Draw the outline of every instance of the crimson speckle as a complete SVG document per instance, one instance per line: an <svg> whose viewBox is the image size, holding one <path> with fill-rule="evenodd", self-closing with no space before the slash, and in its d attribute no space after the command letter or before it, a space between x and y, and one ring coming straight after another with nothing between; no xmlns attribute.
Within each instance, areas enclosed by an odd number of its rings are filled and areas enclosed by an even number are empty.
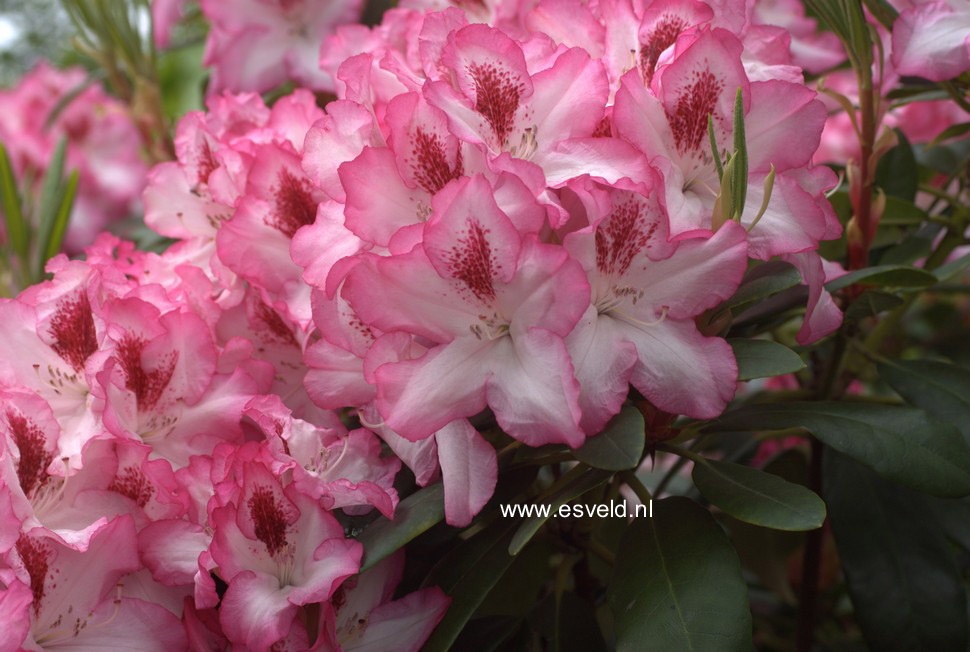
<svg viewBox="0 0 970 652"><path fill-rule="evenodd" d="M463 173L463 165L460 148L457 150L454 168L449 165L442 139L436 134L429 134L418 128L414 135L414 159L411 163L415 179L422 188L432 195L436 193L452 180L461 177Z"/></svg>
<svg viewBox="0 0 970 652"><path fill-rule="evenodd" d="M635 197L631 197L625 201L615 206L610 214L597 228L595 235L595 244L598 270L606 274L622 275L627 271L635 256L646 247L656 231L657 222L648 223L644 216L645 206Z"/></svg>
<svg viewBox="0 0 970 652"><path fill-rule="evenodd" d="M682 92L672 112L668 112L668 117L677 148L680 153L697 150L707 132L707 118L713 113L724 84L707 70L694 72L693 81Z"/></svg>
<svg viewBox="0 0 970 652"><path fill-rule="evenodd" d="M471 217L466 234L458 239L457 243L446 256L453 277L462 283L481 301L492 302L496 297L493 280L496 268L488 238L489 230L482 227L478 221Z"/></svg>
<svg viewBox="0 0 970 652"><path fill-rule="evenodd" d="M278 230L291 239L298 229L314 222L318 203L313 195L310 183L307 179L297 177L283 166L278 173L278 185L272 189L275 199L274 211L263 220L266 224Z"/></svg>
<svg viewBox="0 0 970 652"><path fill-rule="evenodd" d="M258 318L265 324L268 329L276 338L284 343L299 346L291 330L278 313L264 302L261 301L256 304L256 313Z"/></svg>
<svg viewBox="0 0 970 652"><path fill-rule="evenodd" d="M54 340L52 349L76 371L82 371L87 358L97 350L96 332L91 308L86 292L80 291L73 297L64 299L59 302L50 324L48 332Z"/></svg>
<svg viewBox="0 0 970 652"><path fill-rule="evenodd" d="M500 145L504 146L513 127L515 117L524 89L522 83L514 78L510 72L489 64L471 64L468 69L475 86L476 103L475 109L484 117L491 127Z"/></svg>
<svg viewBox="0 0 970 652"><path fill-rule="evenodd" d="M173 375L177 358L177 352L173 351L161 363L156 369L150 372L146 372L142 365L141 355L147 342L143 339L127 333L119 343L117 355L126 377L126 387L136 395L138 410L143 411L152 409L157 404Z"/></svg>
<svg viewBox="0 0 970 652"><path fill-rule="evenodd" d="M286 517L282 508L272 490L268 487L258 486L253 491L247 502L247 506L254 525L254 531L257 539L265 544L270 554L274 555L287 545L286 533L287 525Z"/></svg>
<svg viewBox="0 0 970 652"><path fill-rule="evenodd" d="M39 612L46 590L46 579L49 571L50 551L46 544L21 533L16 543L16 549L30 578L30 586L33 597L33 608L35 615Z"/></svg>
<svg viewBox="0 0 970 652"><path fill-rule="evenodd" d="M18 480L25 495L30 496L32 492L44 485L48 479L47 469L53 458L53 454L45 449L45 439L44 434L36 424L25 416L17 413L9 409L6 413L6 420L9 425L14 442L18 449L20 458L17 468Z"/></svg>
<svg viewBox="0 0 970 652"><path fill-rule="evenodd" d="M108 490L112 491L127 497L134 501L138 506L144 508L154 494L155 489L146 478L139 468L127 467L123 471L119 472L108 486Z"/></svg>
<svg viewBox="0 0 970 652"><path fill-rule="evenodd" d="M640 68L644 81L647 85L651 83L660 55L675 42L680 33L688 26L686 22L682 17L664 14L657 23L645 41L641 44L640 55Z"/></svg>
<svg viewBox="0 0 970 652"><path fill-rule="evenodd" d="M207 183L210 175L219 165L215 158L208 140L204 139L202 145L196 165L197 167L197 184Z"/></svg>

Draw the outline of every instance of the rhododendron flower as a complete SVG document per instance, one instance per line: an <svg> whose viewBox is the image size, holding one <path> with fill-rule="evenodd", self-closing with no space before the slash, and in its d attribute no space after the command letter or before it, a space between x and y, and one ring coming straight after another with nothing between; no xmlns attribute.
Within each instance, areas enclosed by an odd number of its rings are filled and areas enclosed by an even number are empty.
<svg viewBox="0 0 970 652"><path fill-rule="evenodd" d="M361 3L357 0L201 0L202 11L213 24L206 45L205 64L214 67L209 92L234 91L265 91L291 79L316 90L333 90L333 80L318 65L320 43L336 26L356 20L361 13Z"/></svg>
<svg viewBox="0 0 970 652"><path fill-rule="evenodd" d="M270 470L259 462L243 462L232 487L232 496L227 503L212 510L211 523L214 530L211 555L228 587L219 610L222 627L230 640L253 650L266 650L289 633L300 606L329 599L343 580L357 571L361 554L360 543L344 539L342 527L316 500L304 494L293 484L283 487Z"/></svg>
<svg viewBox="0 0 970 652"><path fill-rule="evenodd" d="M539 243L534 234L542 224L534 221L516 225L496 204L486 179L478 176L460 181L451 192L436 196L433 216L424 228L423 241L408 253L384 257L365 255L348 277L343 291L363 321L385 331L408 331L438 344L418 359L386 364L377 368L377 406L387 425L410 440L426 437L456 419L476 414L489 405L508 434L534 445L559 441L576 447L584 440L579 424L578 387L562 338L568 334L588 304L588 284L581 268L562 249Z"/></svg>
<svg viewBox="0 0 970 652"><path fill-rule="evenodd" d="M450 602L449 598L436 587L430 587L408 594L397 600L392 599L404 572L404 553L400 551L342 585L322 615L321 649L330 652L361 652L393 649L400 652L417 652L443 616Z"/></svg>
<svg viewBox="0 0 970 652"><path fill-rule="evenodd" d="M564 245L573 257L584 265L592 288L591 305L566 341L581 387L582 424L588 435L596 434L619 409L627 395L630 382L660 410L702 418L718 416L735 393L737 374L733 353L725 340L700 335L692 318L730 296L738 286L747 264L744 229L729 221L712 236L704 233L670 242L667 216L662 202L660 180L655 178L653 187L625 182L608 188L583 179L569 185L584 205L591 226L567 235Z"/></svg>
<svg viewBox="0 0 970 652"><path fill-rule="evenodd" d="M176 617L167 609L151 602L125 597L125 575L139 568L134 539L135 533L131 517L123 516L97 528L79 550L66 546L56 537L41 528L35 528L22 532L4 556L7 565L0 573L5 588L0 599L0 628L4 633L0 650L30 649L51 650L87 647L102 649L126 649L137 643L142 650L168 650L185 648L185 637ZM16 532L20 528L16 522L5 521L2 526Z"/></svg>
<svg viewBox="0 0 970 652"><path fill-rule="evenodd" d="M892 62L899 74L920 76L935 81L950 79L970 69L970 0L940 0L916 2L902 11L892 26Z"/></svg>
<svg viewBox="0 0 970 652"><path fill-rule="evenodd" d="M438 107L447 115L453 132L465 141L484 144L495 155L506 151L517 157L529 159L542 166L545 154L552 151L561 141L592 136L601 122L609 91L608 79L602 63L591 59L585 51L575 47L556 55L543 53L537 61L528 62L521 46L500 31L480 25L471 25L450 33L440 56L445 79L430 82L425 91L428 102Z"/></svg>

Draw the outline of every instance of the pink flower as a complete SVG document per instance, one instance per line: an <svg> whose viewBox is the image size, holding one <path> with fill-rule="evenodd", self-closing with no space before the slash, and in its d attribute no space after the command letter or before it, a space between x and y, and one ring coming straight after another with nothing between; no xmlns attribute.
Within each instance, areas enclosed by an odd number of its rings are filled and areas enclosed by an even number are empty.
<svg viewBox="0 0 970 652"><path fill-rule="evenodd" d="M918 2L902 11L893 25L892 38L892 62L899 74L919 76L935 81L942 81L959 75L970 68L970 3L966 0L941 0L937 1Z"/></svg>
<svg viewBox="0 0 970 652"><path fill-rule="evenodd" d="M364 322L384 331L407 331L437 344L418 359L386 364L376 368L377 405L388 426L411 440L423 439L456 419L473 415L490 405L504 431L533 445L558 441L577 447L584 438L579 426L578 387L562 338L568 334L588 304L588 286L582 270L562 249L539 243L534 234L541 223L515 223L497 207L487 180L478 175L454 185L452 192L439 195L421 243L409 252L388 257L365 256L349 276L343 291Z"/></svg>
<svg viewBox="0 0 970 652"><path fill-rule="evenodd" d="M417 652L428 638L449 605L450 599L437 587L425 588L394 600L394 593L404 571L404 554L399 552L343 584L326 607L321 619L321 650L328 652L347 652L390 649L400 652Z"/></svg>
<svg viewBox="0 0 970 652"><path fill-rule="evenodd" d="M234 91L265 91L291 79L316 90L333 90L333 79L318 68L320 42L338 25L354 21L360 16L361 3L357 0L201 0L202 11L212 24L206 45L205 64L214 67L209 92Z"/></svg>
<svg viewBox="0 0 970 652"><path fill-rule="evenodd" d="M660 179L655 175L652 186L624 182L608 188L584 179L570 184L585 209L589 226L565 237L565 248L584 266L592 287L591 302L579 324L566 340L581 387L582 425L588 435L597 434L625 401L629 383L663 411L702 418L717 417L735 394L737 370L732 351L723 339L701 336L692 319L732 295L748 264L744 230L730 221L713 235L697 232L674 242L668 239L669 230L666 212L660 197Z"/></svg>
<svg viewBox="0 0 970 652"><path fill-rule="evenodd" d="M210 552L223 578L229 585L219 610L222 626L230 641L253 650L266 650L289 633L300 606L328 600L343 580L357 571L361 554L360 544L343 538L343 527L315 500L304 494L291 484L284 488L268 468L257 462L240 461L234 478L227 478L229 499L212 510L211 524L215 532Z"/></svg>
<svg viewBox="0 0 970 652"><path fill-rule="evenodd" d="M39 527L21 533L15 544L5 555L7 567L0 571L0 577L6 586L0 599L0 629L9 635L0 649L14 651L23 645L31 649L73 649L77 647L120 649L129 647L133 641L139 641L144 649L160 651L185 648L185 638L176 616L160 605L125 596L125 575L139 568L134 539L134 528L130 517L120 517L92 531L83 546L77 549L66 546L56 537Z"/></svg>

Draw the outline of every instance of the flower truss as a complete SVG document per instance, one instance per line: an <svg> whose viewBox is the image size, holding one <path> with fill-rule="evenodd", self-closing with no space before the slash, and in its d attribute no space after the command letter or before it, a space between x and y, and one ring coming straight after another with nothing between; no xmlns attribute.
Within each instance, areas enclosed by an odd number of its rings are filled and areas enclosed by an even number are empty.
<svg viewBox="0 0 970 652"><path fill-rule="evenodd" d="M358 24L360 1L201 0L201 12L211 23L204 57L212 72L205 109L182 116L174 136L175 159L152 167L142 199L147 226L176 243L158 255L104 233L75 261L61 255L48 262L50 279L0 303L0 337L9 352L0 359L0 651L90 647L155 650L419 650L450 606L441 588L406 584L403 551L369 560L354 524L397 516L400 489L442 483L446 523L467 527L494 495L499 471L496 431L506 446L581 448L633 400L662 421L717 418L738 392L738 364L726 333L724 302L734 295L750 267L781 259L801 273L804 316L796 341L805 346L837 330L843 317L824 284L843 271L821 259L819 246L843 232L827 196L840 182L823 160L854 155L822 140L830 109L802 76L829 70L845 59L836 37L818 31L799 3L681 0L404 1L371 28ZM4 93L0 131L19 132L16 166L44 168L57 132L69 135L68 154L90 179L74 222L79 243L130 202L145 172L131 152L102 152L111 131L132 130L107 98L88 88L48 129L36 123L70 80L42 66L16 91ZM944 79L967 70L966 7L955 0L907 7L891 36L895 74ZM165 46L184 3L155 1L156 42ZM301 86L268 105L259 94L289 80ZM316 91L337 97L321 108Z"/></svg>

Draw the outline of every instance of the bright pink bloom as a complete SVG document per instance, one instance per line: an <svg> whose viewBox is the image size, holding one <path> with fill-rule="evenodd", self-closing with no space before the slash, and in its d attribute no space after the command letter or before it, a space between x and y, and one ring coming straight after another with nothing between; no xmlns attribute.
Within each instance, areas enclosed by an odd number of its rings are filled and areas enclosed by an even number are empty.
<svg viewBox="0 0 970 652"><path fill-rule="evenodd" d="M2 650L16 650L22 644L29 649L74 649L84 647L100 649L128 649L135 640L146 650L164 651L185 648L185 638L176 616L160 605L125 596L125 575L139 568L136 552L134 528L130 517L120 517L98 528L79 550L68 547L40 527L22 532L15 545L6 555L7 568L0 571L0 577L6 586L0 601L0 631L18 634L0 644ZM18 635L26 635L26 640L17 641Z"/></svg>
<svg viewBox="0 0 970 652"><path fill-rule="evenodd" d="M970 68L970 0L939 0L933 1L915 2L913 6L902 11L893 25L892 40L892 62L899 74L919 76L935 81L942 81L959 75Z"/></svg>
<svg viewBox="0 0 970 652"><path fill-rule="evenodd" d="M402 550L346 582L339 588L331 603L326 605L322 618L320 649L324 652L374 652L392 649L398 652L418 652L444 614L451 600L437 587L424 588L394 601L395 590L403 575L404 555Z"/></svg>
<svg viewBox="0 0 970 652"><path fill-rule="evenodd" d="M578 325L566 340L582 390L583 427L588 435L596 434L621 407L631 383L651 402L663 411L702 418L717 417L734 395L738 370L730 347L723 339L701 336L692 319L732 295L747 266L745 233L731 221L713 235L698 233L674 243L668 240L669 227L656 176L653 187L625 182L611 189L582 179L569 185L583 203L590 226L567 236L564 245L573 257L584 265L592 289L591 303Z"/></svg>
<svg viewBox="0 0 970 652"><path fill-rule="evenodd" d="M361 551L360 543L345 539L342 527L316 500L302 493L293 484L283 487L268 468L257 462L242 462L231 489L232 496L227 503L212 510L211 525L215 532L210 551L222 577L229 585L219 610L223 629L230 640L253 650L265 650L289 633L300 606L329 599L342 581L358 570Z"/></svg>
<svg viewBox="0 0 970 652"><path fill-rule="evenodd" d="M577 447L584 438L579 426L578 387L563 341L588 304L588 286L582 270L562 249L539 243L533 234L542 224L519 224L525 236L493 200L491 186L478 175L457 184L453 192L436 196L434 215L424 229L423 242L408 253L386 257L366 256L350 274L343 291L364 322L384 331L407 331L439 344L417 359L387 364L376 369L378 407L388 426L411 440L423 439L456 419L476 414L489 405L506 432L533 445L558 441Z"/></svg>
<svg viewBox="0 0 970 652"><path fill-rule="evenodd" d="M212 24L206 46L205 64L214 67L209 92L234 91L267 91L290 79L315 90L333 91L333 79L319 68L318 62L320 43L338 25L351 22L360 17L361 1L355 0L201 0L202 11Z"/></svg>

